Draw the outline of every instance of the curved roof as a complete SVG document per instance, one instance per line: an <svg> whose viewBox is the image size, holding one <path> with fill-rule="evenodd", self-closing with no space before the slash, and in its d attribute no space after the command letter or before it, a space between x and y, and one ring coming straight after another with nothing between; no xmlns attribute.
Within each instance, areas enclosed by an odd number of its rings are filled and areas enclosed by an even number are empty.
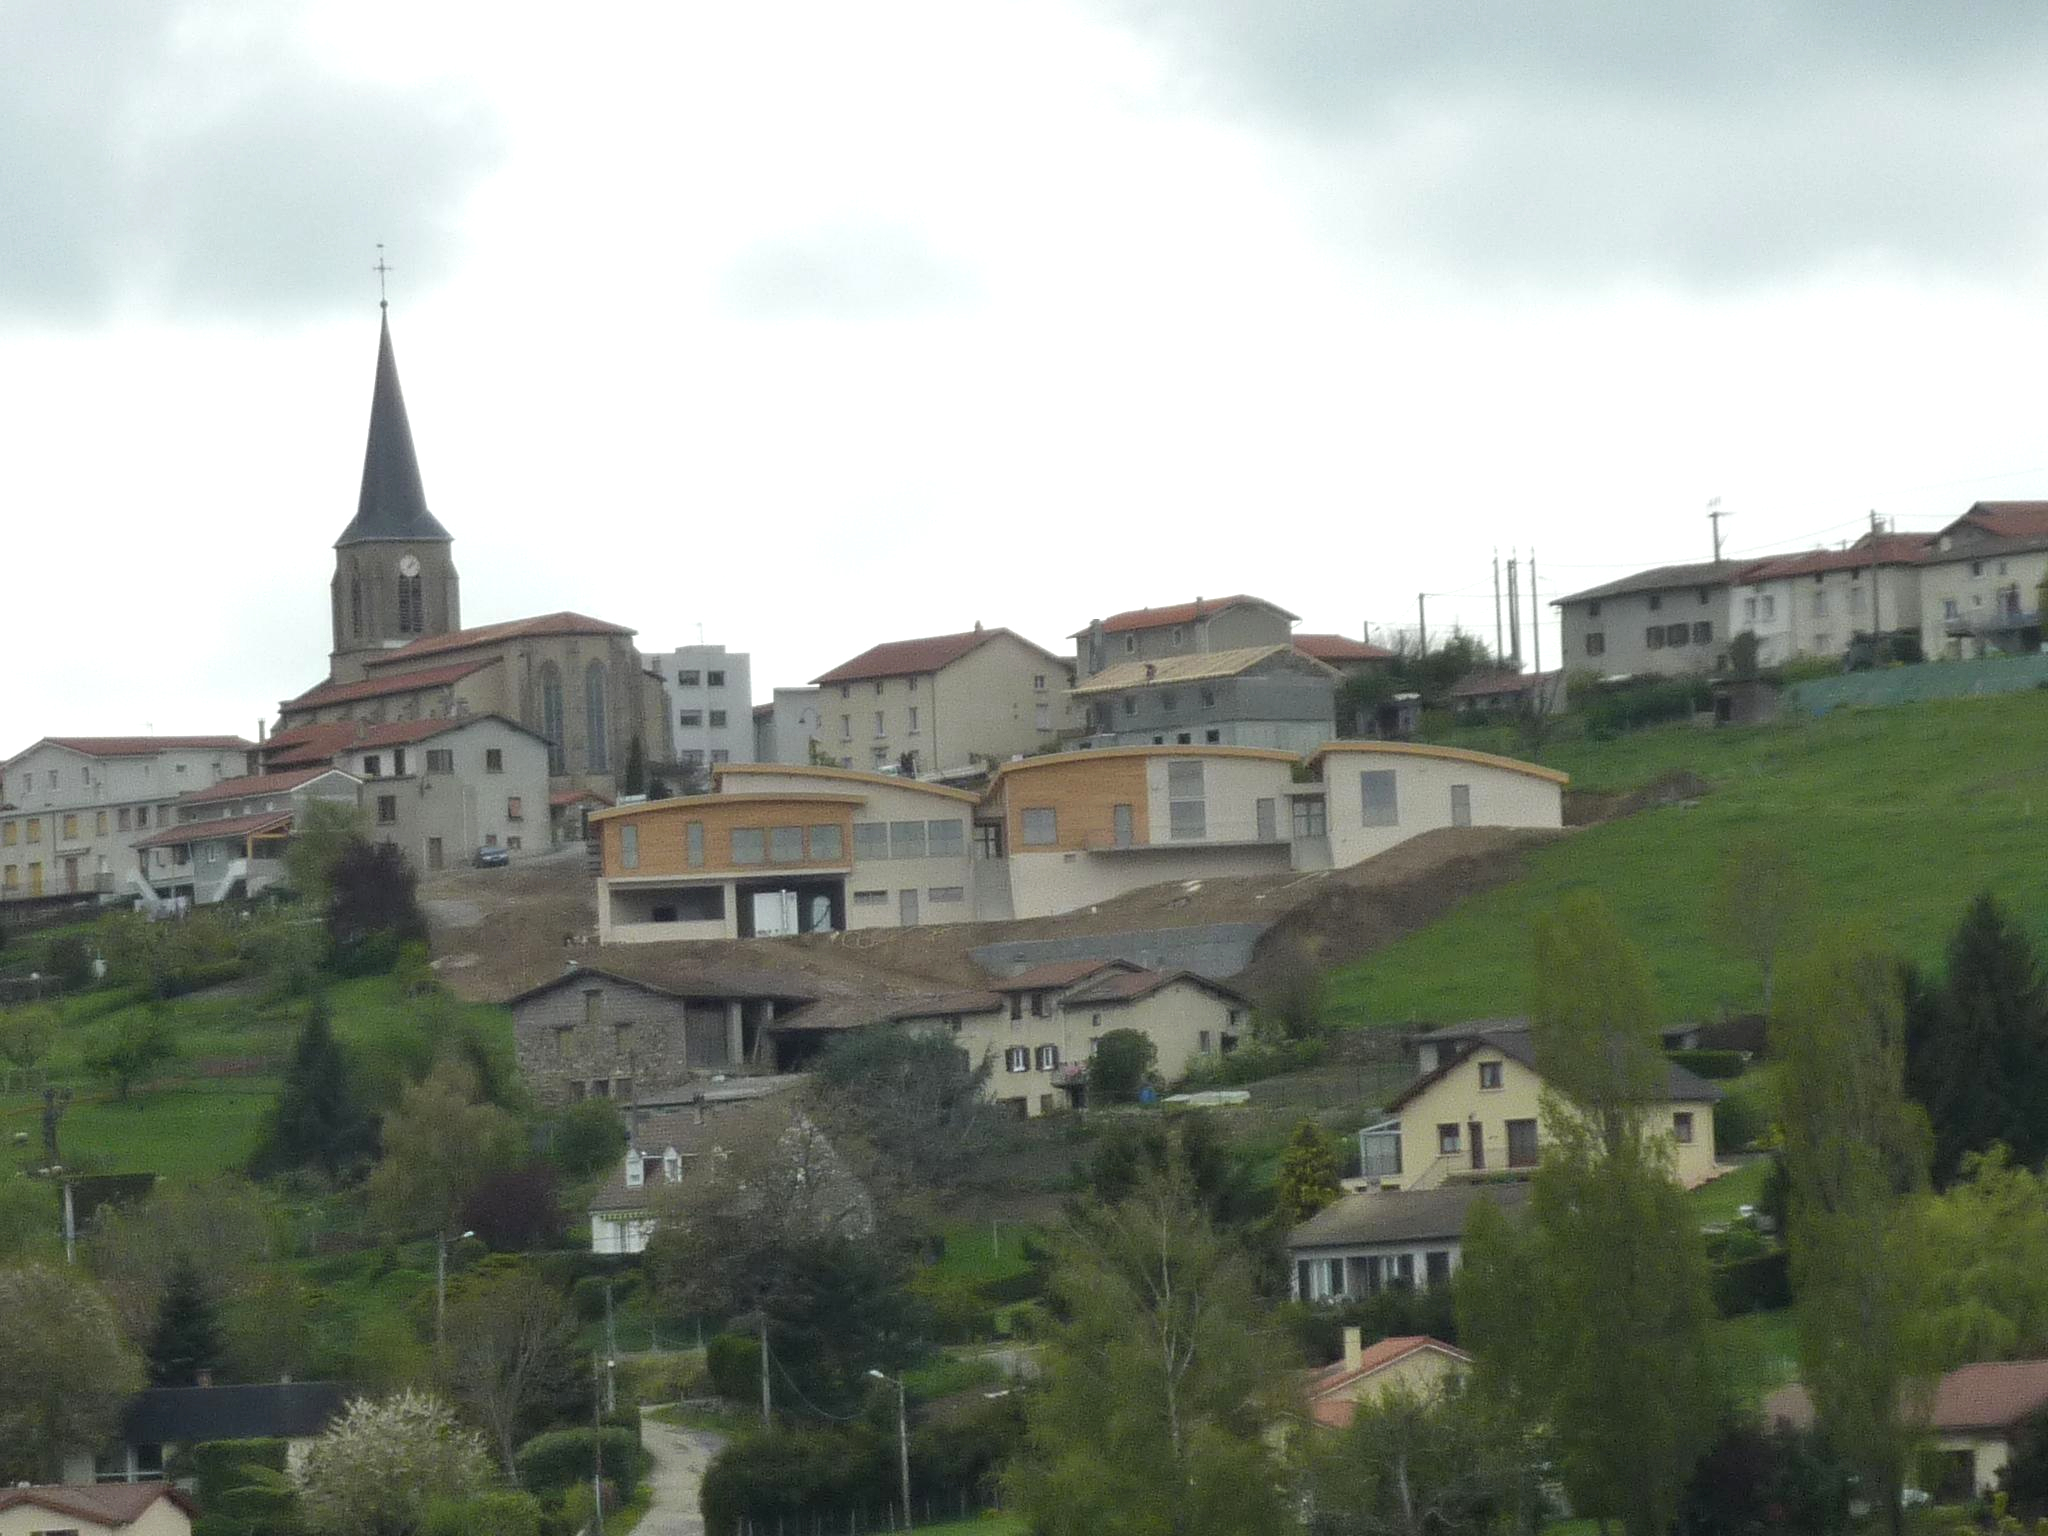
<svg viewBox="0 0 2048 1536"><path fill-rule="evenodd" d="M1334 753L1430 757L1516 772L1562 785L1569 783L1569 775L1561 771L1520 760L1469 749L1419 743L1356 740L1330 742L1317 749L1308 759L1313 764Z"/></svg>
<svg viewBox="0 0 2048 1536"><path fill-rule="evenodd" d="M990 782L989 790L993 791L1004 776L1050 765L1063 765L1085 760L1104 760L1135 757L1216 757L1254 759L1294 764L1302 761L1296 754L1279 749L1192 744L1188 745L1148 745L1084 749L1019 758L1000 764Z"/></svg>
<svg viewBox="0 0 2048 1536"><path fill-rule="evenodd" d="M755 763L728 763L715 766L711 772L715 782L731 776L797 776L921 791L969 803L976 803L980 797L971 792L911 778L828 766Z"/></svg>
<svg viewBox="0 0 2048 1536"><path fill-rule="evenodd" d="M865 797L853 794L805 791L790 792L720 793L680 796L657 800L640 800L589 813L587 820L594 822L631 815L682 810L699 811L717 806L755 804L807 804L856 806L865 804Z"/></svg>

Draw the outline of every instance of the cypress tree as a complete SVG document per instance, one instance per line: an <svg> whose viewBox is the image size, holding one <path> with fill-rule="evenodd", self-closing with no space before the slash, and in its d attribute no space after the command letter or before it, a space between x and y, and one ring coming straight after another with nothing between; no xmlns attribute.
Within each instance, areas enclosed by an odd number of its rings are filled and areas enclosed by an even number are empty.
<svg viewBox="0 0 2048 1536"><path fill-rule="evenodd" d="M332 1032L330 1013L324 997L316 997L293 1049L265 1142L256 1159L257 1172L272 1173L295 1168L316 1168L333 1178L370 1155L372 1148L371 1124L354 1097L346 1054Z"/></svg>
<svg viewBox="0 0 2048 1536"><path fill-rule="evenodd" d="M202 1372L211 1372L223 1351L216 1308L196 1265L189 1257L181 1257L170 1272L147 1349L148 1374L151 1385L172 1387L197 1385Z"/></svg>
<svg viewBox="0 0 2048 1536"><path fill-rule="evenodd" d="M630 739L627 758L620 785L622 793L629 795L647 793L645 755L641 739L637 734Z"/></svg>

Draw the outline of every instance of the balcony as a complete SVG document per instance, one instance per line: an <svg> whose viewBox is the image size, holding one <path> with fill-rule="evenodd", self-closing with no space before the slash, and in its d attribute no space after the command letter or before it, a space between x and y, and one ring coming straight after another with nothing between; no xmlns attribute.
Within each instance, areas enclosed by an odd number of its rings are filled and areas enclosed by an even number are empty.
<svg viewBox="0 0 2048 1536"><path fill-rule="evenodd" d="M1995 608L1944 618L1943 625L1944 634L1951 638L2009 635L2029 629L2038 629L2042 622L2039 610L2023 610L2014 605L1999 604Z"/></svg>

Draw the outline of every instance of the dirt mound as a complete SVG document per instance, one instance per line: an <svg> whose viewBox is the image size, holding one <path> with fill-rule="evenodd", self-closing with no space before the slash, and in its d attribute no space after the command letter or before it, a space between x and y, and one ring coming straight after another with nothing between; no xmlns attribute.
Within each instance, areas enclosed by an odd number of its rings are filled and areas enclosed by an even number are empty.
<svg viewBox="0 0 2048 1536"><path fill-rule="evenodd" d="M1564 797L1564 822L1571 827L1595 825L1650 809L1697 801L1711 790L1710 782L1691 770L1679 769L1666 774L1647 786L1629 792L1611 792L1567 790Z"/></svg>

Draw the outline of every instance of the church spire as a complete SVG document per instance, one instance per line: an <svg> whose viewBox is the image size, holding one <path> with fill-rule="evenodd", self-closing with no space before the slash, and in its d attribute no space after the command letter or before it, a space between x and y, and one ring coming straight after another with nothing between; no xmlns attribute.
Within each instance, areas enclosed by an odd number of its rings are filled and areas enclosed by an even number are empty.
<svg viewBox="0 0 2048 1536"><path fill-rule="evenodd" d="M337 541L337 547L381 540L453 542L450 536L428 509L395 361L386 310L382 318L370 423L357 514Z"/></svg>

